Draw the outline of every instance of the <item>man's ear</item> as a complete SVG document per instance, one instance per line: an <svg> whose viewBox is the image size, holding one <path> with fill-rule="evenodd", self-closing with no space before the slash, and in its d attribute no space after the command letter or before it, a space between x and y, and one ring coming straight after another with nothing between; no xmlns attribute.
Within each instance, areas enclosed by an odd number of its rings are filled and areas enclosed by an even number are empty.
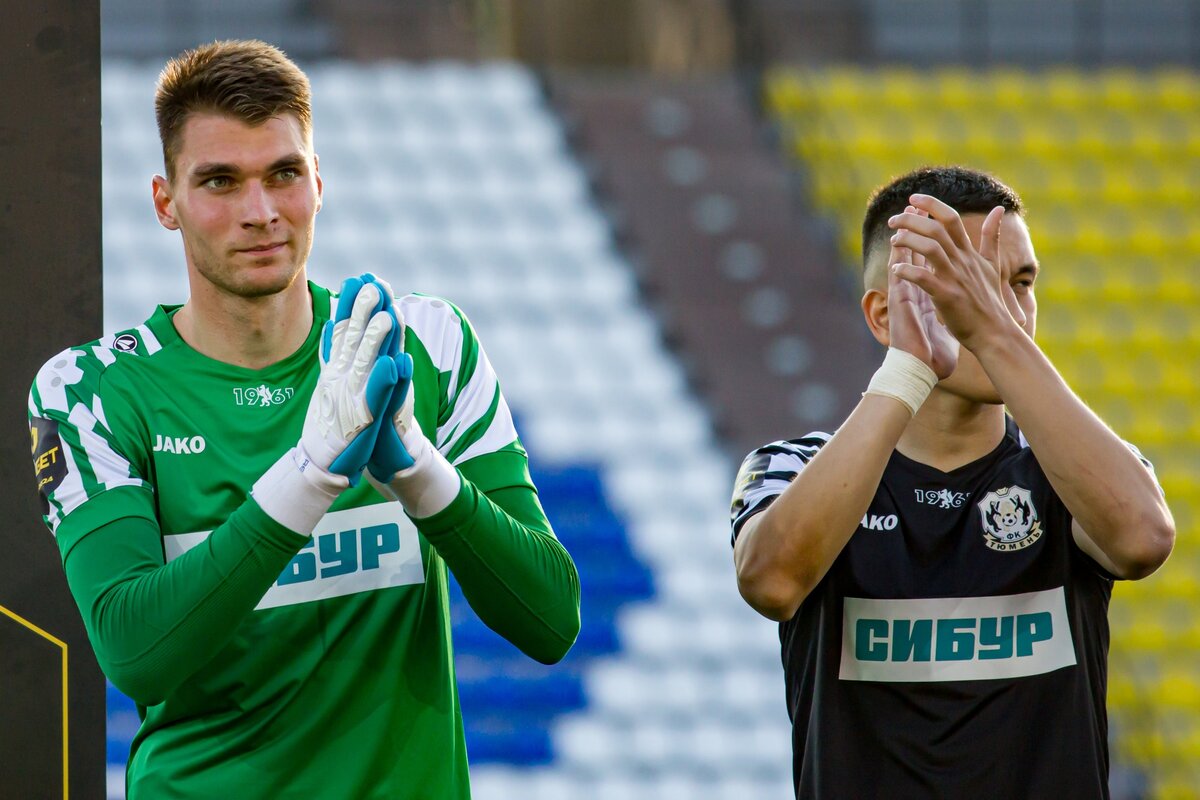
<svg viewBox="0 0 1200 800"><path fill-rule="evenodd" d="M875 339L885 347L890 346L890 336L887 291L875 288L870 288L864 294L861 301L861 306L867 325Z"/></svg>
<svg viewBox="0 0 1200 800"><path fill-rule="evenodd" d="M316 185L316 212L320 211L323 204L323 181L319 171L319 158L315 153L313 157L314 170L314 174Z"/></svg>
<svg viewBox="0 0 1200 800"><path fill-rule="evenodd" d="M152 180L152 199L157 218L162 226L170 230L178 230L180 226L176 216L173 200L173 192L170 182L163 176L156 174Z"/></svg>

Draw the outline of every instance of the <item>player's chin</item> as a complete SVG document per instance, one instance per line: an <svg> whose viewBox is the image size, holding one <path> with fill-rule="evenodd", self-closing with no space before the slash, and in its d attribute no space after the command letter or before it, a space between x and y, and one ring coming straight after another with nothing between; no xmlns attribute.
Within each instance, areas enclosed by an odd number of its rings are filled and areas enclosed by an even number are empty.
<svg viewBox="0 0 1200 800"><path fill-rule="evenodd" d="M953 396L974 404L987 405L1002 405L1004 401L991 383L985 379L981 380L971 380L960 373L955 373L938 384L938 388Z"/></svg>
<svg viewBox="0 0 1200 800"><path fill-rule="evenodd" d="M1003 400L995 389L990 387L987 389L977 389L970 391L958 392L959 396L966 400L975 404L984 405L1003 405Z"/></svg>
<svg viewBox="0 0 1200 800"><path fill-rule="evenodd" d="M233 289L234 293L244 298L252 298L268 296L280 293L291 286L301 271L290 263L280 262L259 265L249 270L242 271Z"/></svg>
<svg viewBox="0 0 1200 800"><path fill-rule="evenodd" d="M981 394L971 399L977 403L987 405L1003 405L1004 401L994 389L989 392Z"/></svg>

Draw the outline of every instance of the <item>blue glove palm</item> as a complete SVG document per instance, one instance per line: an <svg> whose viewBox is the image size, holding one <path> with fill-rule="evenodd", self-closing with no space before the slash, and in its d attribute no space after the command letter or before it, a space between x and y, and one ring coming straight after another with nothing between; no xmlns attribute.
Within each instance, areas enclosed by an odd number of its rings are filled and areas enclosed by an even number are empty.
<svg viewBox="0 0 1200 800"><path fill-rule="evenodd" d="M461 491L462 477L424 434L414 414L413 359L405 351L405 324L387 283L369 274L347 281L334 321L343 320L354 306L353 293L368 292L368 303L379 292L379 308L390 313L389 336L377 357L380 362L387 361L394 369L394 381L389 388L379 418L372 421L378 423L365 468L381 493L400 502L406 513L415 519L427 518L448 508ZM355 458L362 458L356 441ZM378 390L383 391L386 384L381 382Z"/></svg>
<svg viewBox="0 0 1200 800"><path fill-rule="evenodd" d="M357 278L344 283L337 315L323 327L320 350L321 372L309 408L301 443L307 456L327 471L344 477L354 486L360 479L386 415L387 405L399 374L394 353L398 337L396 320L390 313L390 294L375 286L375 302L359 294L365 283Z"/></svg>
<svg viewBox="0 0 1200 800"><path fill-rule="evenodd" d="M414 465L414 458L404 444L402 437L410 430L423 437L412 416L413 398L411 388L413 361L410 355L403 352L405 329L402 318L395 306L391 288L386 282L370 273L365 273L359 277L347 279L343 284L332 324L350 319L358 292L371 283L379 290L380 299L373 312L385 311L391 314L394 323L379 351L379 362L391 361L395 368L395 378L387 388L389 395L376 423L372 451L365 463L372 476L383 484L389 482L396 473ZM356 439L353 461L357 460L361 450Z"/></svg>
<svg viewBox="0 0 1200 800"><path fill-rule="evenodd" d="M366 467L375 479L383 483L389 483L396 473L413 466L415 462L403 443L398 427L405 418L412 420L411 389L413 362L409 354L401 353L397 359L397 380L392 389L385 415L386 423L380 428L373 453Z"/></svg>

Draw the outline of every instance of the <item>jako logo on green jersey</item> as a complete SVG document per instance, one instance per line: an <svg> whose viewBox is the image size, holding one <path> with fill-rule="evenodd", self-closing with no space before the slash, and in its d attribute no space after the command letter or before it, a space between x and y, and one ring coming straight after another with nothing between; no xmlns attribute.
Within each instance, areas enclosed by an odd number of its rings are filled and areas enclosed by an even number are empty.
<svg viewBox="0 0 1200 800"><path fill-rule="evenodd" d="M292 387L274 388L262 384L255 387L237 387L233 389L235 401L238 406L270 407L282 404L295 395Z"/></svg>
<svg viewBox="0 0 1200 800"><path fill-rule="evenodd" d="M156 434L152 451L157 452L184 454L200 454L206 449L206 442L204 438L198 435L187 437L175 437Z"/></svg>
<svg viewBox="0 0 1200 800"><path fill-rule="evenodd" d="M1063 587L1044 591L993 597L902 599L887 600L846 597L844 601L840 679L891 682L976 680L1020 677L1045 673L1077 663L1066 608Z"/></svg>
<svg viewBox="0 0 1200 800"><path fill-rule="evenodd" d="M403 512L399 502L387 502L374 505L328 513L319 522L310 540L296 555L256 606L256 610L291 605L396 586L423 583L424 572L416 528ZM166 559L170 561L204 541L211 531L163 536Z"/></svg>

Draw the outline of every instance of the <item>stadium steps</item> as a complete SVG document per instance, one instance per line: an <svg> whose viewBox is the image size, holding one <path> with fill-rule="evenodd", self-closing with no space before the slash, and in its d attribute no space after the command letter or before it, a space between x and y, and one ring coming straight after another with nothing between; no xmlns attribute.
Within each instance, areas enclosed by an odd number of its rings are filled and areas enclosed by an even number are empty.
<svg viewBox="0 0 1200 800"><path fill-rule="evenodd" d="M763 134L741 86L730 76L690 79L556 72L547 78L551 100L561 109L625 248L634 255L641 284L663 319L667 335L687 365L689 376L712 408L719 431L737 459L761 444L812 430L832 430L852 408L876 358L874 341L864 332L857 306L861 283L841 273L826 226L795 203L786 167Z"/></svg>
<svg viewBox="0 0 1200 800"><path fill-rule="evenodd" d="M1114 736L1114 786L1125 766L1145 773L1150 795L1161 800L1200 797L1200 627L1193 609L1200 596L1200 351L1197 269L1200 264L1200 228L1195 224L1194 189L1200 179L1200 77L1185 69L1085 71L1058 67L1041 71L889 68L879 70L836 66L821 69L775 68L763 80L763 101L811 199L837 228L843 262L860 263L859 229L864 200L876 185L926 163L961 163L991 171L1015 187L1026 201L1032 236L1044 269L1039 281L1038 341L1076 391L1124 438L1138 445L1153 461L1178 525L1176 552L1158 574L1137 583L1117 583L1111 610L1112 633L1109 706Z"/></svg>

